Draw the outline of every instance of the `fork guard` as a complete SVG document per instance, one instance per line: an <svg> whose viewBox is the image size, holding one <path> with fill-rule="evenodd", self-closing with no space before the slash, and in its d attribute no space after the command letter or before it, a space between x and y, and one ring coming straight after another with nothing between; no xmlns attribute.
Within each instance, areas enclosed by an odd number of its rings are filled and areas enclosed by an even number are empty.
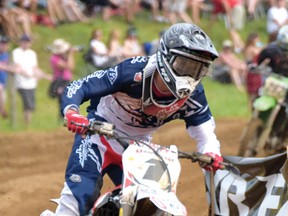
<svg viewBox="0 0 288 216"><path fill-rule="evenodd" d="M255 101L253 103L253 108L255 108L257 110L262 111L266 111L276 106L277 104L277 102L275 98L267 95L262 95L264 96L261 96L255 99Z"/></svg>

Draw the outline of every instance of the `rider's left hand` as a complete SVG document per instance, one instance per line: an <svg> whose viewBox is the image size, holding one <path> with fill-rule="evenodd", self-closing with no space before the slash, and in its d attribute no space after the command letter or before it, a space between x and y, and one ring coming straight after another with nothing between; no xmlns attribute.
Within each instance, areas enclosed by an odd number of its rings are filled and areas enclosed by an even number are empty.
<svg viewBox="0 0 288 216"><path fill-rule="evenodd" d="M212 164L207 164L202 167L203 168L206 170L211 171L211 169L215 172L219 169L221 169L223 165L221 165L221 162L223 162L223 157L219 155L212 152L208 152L204 154L213 158L213 160Z"/></svg>

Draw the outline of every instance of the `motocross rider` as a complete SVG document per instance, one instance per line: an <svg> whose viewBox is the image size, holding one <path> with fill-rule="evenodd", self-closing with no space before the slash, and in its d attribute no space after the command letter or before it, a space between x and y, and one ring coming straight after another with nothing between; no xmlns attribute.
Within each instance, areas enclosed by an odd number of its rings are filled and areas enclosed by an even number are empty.
<svg viewBox="0 0 288 216"><path fill-rule="evenodd" d="M257 64L260 65L263 61L267 61L267 65L271 68L274 73L280 74L284 76L288 76L288 25L286 25L281 27L278 33L275 41L267 45L260 53L257 59Z"/></svg>
<svg viewBox="0 0 288 216"><path fill-rule="evenodd" d="M258 97L259 89L262 86L265 79L265 75L263 76L261 72L268 69L268 70L272 69L273 72L280 74L284 76L288 76L288 25L283 25L280 29L277 35L276 40L270 43L264 48L262 50L255 58L252 65L252 70L248 72L247 79L247 90L249 95L251 99L250 103L252 103L255 98ZM253 70L260 71L260 73L255 73Z"/></svg>
<svg viewBox="0 0 288 216"><path fill-rule="evenodd" d="M73 82L66 88L62 100L62 111L69 130L76 133L73 146L66 170L65 183L61 195L60 202L56 211L56 215L85 215L92 208L95 201L99 196L103 181L102 176L107 173L115 185L121 185L122 175L121 155L124 148L115 140L96 135L83 136L86 132L89 121L94 119L111 123L123 134L134 138L151 140L151 134L161 126L173 120L180 119L185 121L188 134L197 141L197 150L213 157L214 161L212 165L213 171L218 170L223 159L220 152L220 144L214 132L215 124L207 102L201 80L208 72L209 67L218 54L209 37L197 25L185 23L177 23L166 30L160 40L157 53L151 56L139 56L127 59L115 66L104 70L99 70L79 80ZM86 117L80 114L80 105L89 100ZM206 164L203 169L209 169Z"/></svg>

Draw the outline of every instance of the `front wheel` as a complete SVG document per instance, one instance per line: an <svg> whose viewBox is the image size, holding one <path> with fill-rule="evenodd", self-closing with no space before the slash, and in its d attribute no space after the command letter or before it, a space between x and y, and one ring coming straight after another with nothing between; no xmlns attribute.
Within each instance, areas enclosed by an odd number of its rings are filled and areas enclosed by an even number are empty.
<svg viewBox="0 0 288 216"><path fill-rule="evenodd" d="M252 157L256 155L257 153L256 147L259 136L261 133L263 126L263 124L261 120L259 119L252 119L246 127L243 132L241 138L240 143L240 147L238 152L238 156L245 157Z"/></svg>

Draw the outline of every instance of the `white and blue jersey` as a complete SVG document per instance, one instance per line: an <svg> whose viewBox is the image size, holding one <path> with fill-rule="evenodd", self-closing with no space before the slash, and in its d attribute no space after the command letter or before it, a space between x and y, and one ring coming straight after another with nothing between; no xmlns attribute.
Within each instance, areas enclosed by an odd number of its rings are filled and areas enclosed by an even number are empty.
<svg viewBox="0 0 288 216"><path fill-rule="evenodd" d="M70 84L67 89L63 98L62 107L64 113L70 106L77 108L84 102L90 100L90 105L87 109L89 118L99 118L114 124L118 130L127 132L130 135L143 137L148 136L160 126L175 119L182 119L186 122L186 127L193 126L197 126L211 119L211 114L207 103L202 84L199 85L194 92L178 110L172 110L167 111L163 119L163 111L161 114L157 113L154 115L148 115L144 112L143 107L142 93L143 87L143 71L148 68L156 71L156 64L154 56L149 58L145 57L137 57L129 59L110 69L97 71L81 79Z"/></svg>

